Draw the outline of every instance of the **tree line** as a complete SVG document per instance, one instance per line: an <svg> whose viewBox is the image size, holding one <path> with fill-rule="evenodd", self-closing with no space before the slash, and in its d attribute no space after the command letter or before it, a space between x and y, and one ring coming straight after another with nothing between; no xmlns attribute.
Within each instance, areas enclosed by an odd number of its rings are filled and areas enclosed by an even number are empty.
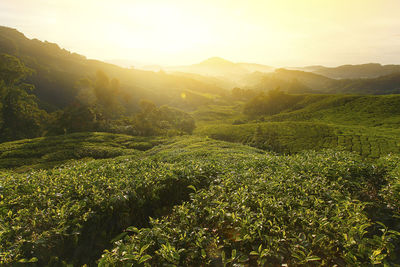
<svg viewBox="0 0 400 267"><path fill-rule="evenodd" d="M152 135L167 135L190 134L195 127L194 119L186 112L166 106L157 107L154 103L148 100L140 100L139 110L131 109L132 96L121 90L119 80L114 78L110 79L104 71L98 71L93 78L83 78L76 83L76 95L74 101L64 108L50 112L45 110L45 105L34 94L35 86L25 82L28 77L33 74L34 70L27 67L16 57L6 54L0 54L0 141L5 141L76 132L93 131L101 131L145 136Z"/></svg>

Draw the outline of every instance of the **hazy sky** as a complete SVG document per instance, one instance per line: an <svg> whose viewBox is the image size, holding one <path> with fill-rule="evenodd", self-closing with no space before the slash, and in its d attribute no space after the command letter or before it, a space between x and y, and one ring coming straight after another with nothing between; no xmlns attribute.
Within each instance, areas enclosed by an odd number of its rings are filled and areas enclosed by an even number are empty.
<svg viewBox="0 0 400 267"><path fill-rule="evenodd" d="M276 66L294 66L319 64L326 65L354 64L372 62L400 64L400 0L235 0L73 0L0 0L0 25L16 28L28 37L57 43L62 47L89 57L103 60L110 59L127 59L145 63L175 65L196 63L212 56L218 56L237 62L253 62Z"/></svg>

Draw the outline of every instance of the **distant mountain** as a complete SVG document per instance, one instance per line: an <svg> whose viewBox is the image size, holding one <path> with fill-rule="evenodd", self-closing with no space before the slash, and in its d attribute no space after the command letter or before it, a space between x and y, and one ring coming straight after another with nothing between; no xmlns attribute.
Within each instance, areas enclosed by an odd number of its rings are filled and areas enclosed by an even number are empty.
<svg viewBox="0 0 400 267"><path fill-rule="evenodd" d="M370 64L350 65L344 65L336 67L312 66L305 67L301 68L290 68L293 69L302 70L311 72L326 76L327 77L335 79L347 79L370 78L376 78L380 76L388 75L393 73L400 72L400 65L383 65L376 63L368 63Z"/></svg>
<svg viewBox="0 0 400 267"><path fill-rule="evenodd" d="M107 60L104 62L112 64L125 68L142 70L149 71L157 72L164 69L164 67L163 66L154 64L152 65L145 63L137 61L131 60L118 59L115 59L111 60Z"/></svg>
<svg viewBox="0 0 400 267"><path fill-rule="evenodd" d="M247 77L254 80L248 83L253 85L248 87L251 89L264 91L267 90L271 90L279 87L281 90L293 93L309 93L316 92L320 93L325 91L330 88L331 85L335 80L314 73L296 70L278 69L273 72L260 75L259 73L253 78ZM258 82L254 82L257 80L258 78Z"/></svg>
<svg viewBox="0 0 400 267"><path fill-rule="evenodd" d="M250 72L266 72L264 73L273 72L275 69L275 67L273 67L265 65L253 63L238 63L236 64L246 69Z"/></svg>
<svg viewBox="0 0 400 267"><path fill-rule="evenodd" d="M353 79L337 80L330 86L329 91L331 93L360 94L369 94L373 95L390 94L400 94L400 72L396 72L398 73L394 73L376 78L364 79Z"/></svg>
<svg viewBox="0 0 400 267"><path fill-rule="evenodd" d="M266 91L280 87L281 90L293 93L309 93L350 94L369 94L373 95L394 94L400 94L400 72L374 78L346 79L332 79L315 73L296 70L278 69L275 72L261 75L259 73L249 84L254 84L246 88L257 90ZM254 80L258 80L257 84Z"/></svg>
<svg viewBox="0 0 400 267"><path fill-rule="evenodd" d="M224 59L219 57L213 57L196 64L185 66L181 66L169 67L165 68L166 71L173 72L183 72L196 74L208 76L218 77L231 80L231 81L236 82L240 81L244 76L256 71L263 72L270 72L274 70L274 68L269 66L259 64L247 63L235 63Z"/></svg>
<svg viewBox="0 0 400 267"><path fill-rule="evenodd" d="M106 64L107 63L113 64L124 68L140 68L141 66L148 65L137 61L131 60L117 59L113 59L111 60L105 60Z"/></svg>

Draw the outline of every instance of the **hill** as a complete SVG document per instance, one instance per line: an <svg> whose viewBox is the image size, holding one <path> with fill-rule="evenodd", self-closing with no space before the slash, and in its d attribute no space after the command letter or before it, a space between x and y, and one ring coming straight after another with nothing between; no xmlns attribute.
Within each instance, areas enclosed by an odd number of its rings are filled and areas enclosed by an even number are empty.
<svg viewBox="0 0 400 267"><path fill-rule="evenodd" d="M368 63L370 64L350 65L344 65L336 67L312 66L303 68L306 71L311 71L311 72L335 79L349 79L372 78L376 78L380 76L384 76L392 74L400 71L400 65L383 65L376 63Z"/></svg>
<svg viewBox="0 0 400 267"><path fill-rule="evenodd" d="M85 77L93 77L98 70L101 70L111 77L116 78L120 81L121 86L132 103L131 109L136 109L140 99L149 99L160 105L166 104L183 108L191 108L197 102L185 103L189 101L181 98L181 93L188 90L204 101L209 101L209 99L202 97L201 93L219 94L225 91L211 83L201 82L197 80L177 75L169 75L162 72L158 73L133 69L126 69L110 64L95 60L87 59L83 56L73 53L61 48L57 44L46 42L42 42L36 39L30 40L17 30L5 27L0 27L0 53L4 53L16 56L21 59L24 64L35 71L33 75L26 81L36 86L35 93L41 101L46 103L47 108L55 109L64 107L73 101L77 93L76 82Z"/></svg>
<svg viewBox="0 0 400 267"><path fill-rule="evenodd" d="M205 76L211 76L216 77L230 81L235 83L235 85L241 85L240 80L245 76L251 73L256 72L270 72L274 70L274 68L269 66L259 64L249 63L234 63L230 61L217 57L213 57L200 62L200 63L187 66L183 66L169 67L164 69L171 72L183 72L202 75Z"/></svg>
<svg viewBox="0 0 400 267"><path fill-rule="evenodd" d="M331 93L362 94L372 94L376 95L381 94L396 94L400 93L400 72L390 74L386 75L375 78L362 79L342 80L335 81L328 90Z"/></svg>
<svg viewBox="0 0 400 267"><path fill-rule="evenodd" d="M311 72L297 70L277 69L274 73L263 74L257 73L247 77L247 85L245 88L262 91L266 91L274 89L278 87L285 91L293 93L319 93L342 94L372 94L379 95L400 93L400 72L390 74L373 78L343 79L332 79L322 75Z"/></svg>
<svg viewBox="0 0 400 267"><path fill-rule="evenodd" d="M387 129L400 129L400 95L374 96L348 95L302 95L297 98L297 102L285 110L278 114L266 117L265 119L275 121L321 121L331 123L351 126L380 127Z"/></svg>
<svg viewBox="0 0 400 267"><path fill-rule="evenodd" d="M244 112L249 106L250 113L240 115L240 108L233 106L225 109L212 107L198 111L192 114L196 118L198 127L195 132L199 135L211 137L215 139L246 144L269 151L292 154L305 150L320 150L325 148L342 149L355 152L366 157L375 158L391 153L400 153L399 143L400 125L400 99L399 95L377 96L335 95L320 95L314 94L292 95L283 94L275 98L261 97L249 102L245 105ZM256 109L270 106L280 106L281 110L277 109L270 113L258 113Z"/></svg>
<svg viewBox="0 0 400 267"><path fill-rule="evenodd" d="M249 87L250 89L264 91L272 90L280 87L281 90L293 93L321 92L330 87L334 80L320 75L309 72L294 70L278 69L273 72L268 74L258 75L259 82L254 85ZM252 83L254 84L254 80Z"/></svg>

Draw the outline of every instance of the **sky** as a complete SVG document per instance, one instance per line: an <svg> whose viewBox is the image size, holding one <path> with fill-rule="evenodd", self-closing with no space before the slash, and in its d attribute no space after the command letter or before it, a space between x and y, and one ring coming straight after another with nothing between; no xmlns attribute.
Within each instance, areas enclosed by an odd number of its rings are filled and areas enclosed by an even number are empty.
<svg viewBox="0 0 400 267"><path fill-rule="evenodd" d="M220 0L0 0L0 25L15 28L29 37L56 43L68 50L96 59L104 60L119 59L130 60L139 64L182 65L197 63L210 57L218 56L234 62L253 62L277 67L286 66L324 65L329 66L375 62L386 64L400 64L400 0Z"/></svg>

